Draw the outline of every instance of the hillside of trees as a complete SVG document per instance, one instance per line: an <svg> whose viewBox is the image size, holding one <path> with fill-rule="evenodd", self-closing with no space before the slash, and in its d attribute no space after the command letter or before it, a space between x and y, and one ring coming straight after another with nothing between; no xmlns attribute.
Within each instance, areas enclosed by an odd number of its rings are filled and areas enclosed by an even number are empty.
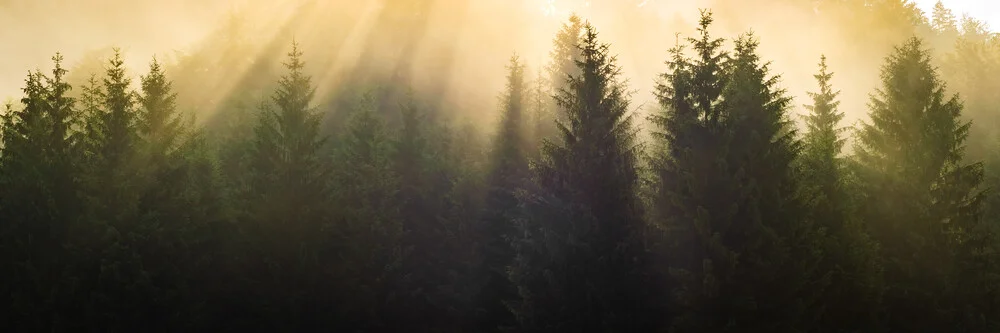
<svg viewBox="0 0 1000 333"><path fill-rule="evenodd" d="M717 34L716 12L704 9L697 24L665 51L649 105L642 107L612 45L585 16L569 16L554 37L547 65L532 68L512 49L495 105L500 115L493 129L480 128L440 102L434 87L408 85L396 75L357 75L320 94L306 44L286 40L252 62L220 61L244 52L229 34L218 35L215 46L168 64L154 57L145 69L127 68L119 48L101 62L69 66L57 52L49 69L29 71L18 99L2 106L0 125L0 330L7 332L830 332L1000 332L1000 36L972 18L959 18L939 3L927 19L907 1L883 0L875 6L854 1L824 0L860 14L896 15L881 32L901 37L878 47L877 89L850 93L869 96L860 122L846 122L841 93L858 87L836 86L830 58L815 53L808 99L793 99L774 63L760 54L762 39L753 31L733 36ZM226 80L226 94L213 95L225 69L243 72ZM197 110L208 105L221 111L210 119L196 119ZM882 35L863 40L877 45Z"/></svg>

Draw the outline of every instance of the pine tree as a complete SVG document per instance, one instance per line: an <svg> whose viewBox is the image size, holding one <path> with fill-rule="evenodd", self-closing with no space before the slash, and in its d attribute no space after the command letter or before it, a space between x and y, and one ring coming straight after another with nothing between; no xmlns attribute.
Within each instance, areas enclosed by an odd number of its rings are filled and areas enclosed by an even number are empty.
<svg viewBox="0 0 1000 333"><path fill-rule="evenodd" d="M845 129L838 126L844 115L839 109L838 91L834 91L831 84L833 73L829 72L825 56L821 56L819 71L815 76L820 91L808 93L813 103L805 106L809 113L805 116L806 132L803 138L804 147L800 160L804 183L810 203L811 218L826 232L825 258L820 270L830 274L830 285L823 297L824 319L821 323L824 327L851 330L867 329L873 327L872 315L877 308L881 270L877 258L877 245L872 241L857 217L856 201L852 174L847 174L841 155L845 141L841 136Z"/></svg>
<svg viewBox="0 0 1000 333"><path fill-rule="evenodd" d="M547 139L552 140L558 139L560 132L554 124L560 115L558 111L558 103L554 98L561 90L569 88L566 82L568 77L580 75L580 71L577 64L581 57L580 51L577 47L583 37L584 23L579 15L573 14L557 33L553 41L553 48L550 52L550 61L544 70L545 74L544 80L535 81L538 85L549 84L537 92L544 101L544 108L538 109L539 115L536 125L535 133L538 144Z"/></svg>
<svg viewBox="0 0 1000 333"><path fill-rule="evenodd" d="M59 308L65 304L73 304L75 295L65 288L73 274L75 254L68 250L73 246L76 199L75 167L69 128L74 118L72 110L74 101L66 95L71 88L62 80L66 72L61 66L62 57L58 54L53 59L55 64L52 77L47 77L39 71L29 72L23 89L22 110L13 110L9 105L3 126L3 152L0 156L0 204L3 223L0 227L0 248L4 248L5 287L3 291L10 295L10 301L5 304L3 321L11 324L11 328L25 330L48 330L66 327L63 318L72 322L73 318Z"/></svg>
<svg viewBox="0 0 1000 333"><path fill-rule="evenodd" d="M567 77L567 89L561 90L557 98L565 120L557 123L561 133L557 143L547 142L538 169L538 185L524 198L528 216L519 225L519 237L514 243L516 258L510 273L511 280L518 288L520 299L510 303L521 328L526 331L649 331L655 328L661 315L652 304L656 298L649 282L647 260L641 232L644 228L643 212L638 195L637 159L641 148L636 141L626 87L619 79L620 71L606 44L601 44L593 27L585 23L583 39L578 46L582 59L576 63L580 74Z"/></svg>
<svg viewBox="0 0 1000 333"><path fill-rule="evenodd" d="M262 104L250 150L249 189L244 198L245 226L249 244L256 253L247 258L248 277L268 285L257 290L262 295L257 295L273 325L281 323L304 327L317 324L324 316L316 313L326 310L314 302L329 296L321 287L320 242L324 239L323 226L328 222L329 194L328 182L329 166L321 150L326 139L318 133L320 115L314 113L311 104L314 94L310 77L303 73L304 65L298 43L294 41L285 66L288 72L279 80L279 86L272 96L273 105Z"/></svg>
<svg viewBox="0 0 1000 333"><path fill-rule="evenodd" d="M875 239L880 242L885 271L884 319L889 331L927 332L960 329L974 331L983 329L984 316L989 317L986 299L997 284L982 275L992 263L983 254L990 236L982 229L980 214L983 193L978 190L983 176L981 163L963 164L963 150L970 123L960 120L963 105L957 96L946 97L944 88L920 39L914 37L900 46L886 60L882 72L882 85L871 98L869 114L871 120L863 124L858 133L855 157L865 192L864 220Z"/></svg>
<svg viewBox="0 0 1000 333"><path fill-rule="evenodd" d="M471 234L467 234L465 223L457 218L461 216L456 195L456 181L461 175L454 142L454 131L434 117L436 114L421 106L412 99L401 104L401 126L395 139L394 168L399 176L399 190L404 233L402 245L408 254L403 263L403 270L410 273L398 286L406 296L400 318L395 324L401 329L456 329L467 324L473 305L472 294L461 281L465 275L470 273L470 263L464 253L469 252Z"/></svg>
<svg viewBox="0 0 1000 333"><path fill-rule="evenodd" d="M958 33L957 19L950 9L945 7L942 1L938 0L935 4L932 10L931 17L931 26L937 33L950 36L952 38L956 37Z"/></svg>
<svg viewBox="0 0 1000 333"><path fill-rule="evenodd" d="M506 269L513 259L513 254L508 239L513 236L514 227L513 222L519 205L514 193L529 176L528 171L526 129L525 124L527 88L524 76L524 66L516 55L511 58L508 66L507 85L505 93L501 97L501 121L494 143L492 154L492 169L488 177L488 194L479 232L482 260L482 267L485 283L480 294L479 305L484 312L482 316L481 328L485 330L495 330L499 327L512 326L514 322L503 301L517 296L506 275Z"/></svg>
<svg viewBox="0 0 1000 333"><path fill-rule="evenodd" d="M103 80L103 108L100 117L99 129L101 136L97 144L97 151L105 167L111 170L115 170L129 162L130 154L134 150L137 139L137 121L138 115L136 95L131 87L133 81L127 75L123 60L119 49L115 49L115 56L109 61L106 76Z"/></svg>
<svg viewBox="0 0 1000 333"><path fill-rule="evenodd" d="M526 128L530 134L528 157L532 160L536 160L540 157L541 151L541 143L547 134L547 127L552 126L552 119L548 117L549 107L552 101L552 97L549 91L547 81L544 76L544 71L539 70L535 79L529 82L530 87L527 91L528 95L527 101L528 103L527 107L528 113L525 115L527 119Z"/></svg>
<svg viewBox="0 0 1000 333"><path fill-rule="evenodd" d="M84 132L86 155L84 162L84 197L86 201L85 227L93 238L84 249L91 252L87 268L99 272L87 278L85 285L97 296L91 298L89 306L94 310L88 313L87 323L105 322L108 327L124 330L141 330L160 325L167 318L156 316L161 312L155 306L157 297L163 289L155 281L159 276L147 269L151 258L146 250L148 238L158 231L140 220L139 206L143 183L140 179L142 167L139 163L139 137L137 124L139 113L137 99L119 49L115 49L115 54L109 61L99 90L96 85L85 87L82 99L84 109L89 112Z"/></svg>
<svg viewBox="0 0 1000 333"><path fill-rule="evenodd" d="M197 323L195 319L201 309L188 307L206 298L195 289L201 283L205 283L209 276L204 270L207 261L217 254L209 245L222 240L212 233L224 219L221 193L217 190L218 176L210 156L204 139L199 132L185 130L183 126L193 127L193 121L184 123L175 106L176 95L159 62L154 56L147 74L141 77L141 90L136 99L137 113L135 121L136 140L135 163L139 169L136 180L139 193L136 223L140 224L144 241L137 249L143 260L143 268L156 282L156 295L150 299L150 308L159 309L159 313L169 314L156 319L162 329L178 330L191 327Z"/></svg>
<svg viewBox="0 0 1000 333"><path fill-rule="evenodd" d="M337 151L338 166L335 173L336 187L335 200L344 210L343 224L335 225L342 235L337 241L337 254L344 258L345 282L342 286L347 296L342 299L344 322L350 323L361 329L370 330L384 329L385 322L393 320L384 316L391 315L398 302L391 301L395 286L404 273L399 270L405 253L399 243L403 234L398 197L398 178L392 164L392 143L383 121L375 113L377 106L374 93L366 93L361 99L357 108L350 117L349 125L344 133Z"/></svg>
<svg viewBox="0 0 1000 333"><path fill-rule="evenodd" d="M664 74L658 93L665 113L652 119L658 126L663 149L655 163L657 171L656 217L667 238L667 257L674 286L674 305L677 311L671 327L678 331L786 331L811 325L805 316L824 285L816 269L821 251L816 230L808 221L793 163L800 148L786 114L790 100L777 85L778 77L769 74L768 63L762 63L757 54L757 41L751 34L736 40L732 57L720 51L721 40L709 38L708 28L712 21L711 13L703 12L699 29L701 39L689 38L698 56L695 60L685 58L680 45L672 50L673 58L668 64L673 71Z"/></svg>
<svg viewBox="0 0 1000 333"><path fill-rule="evenodd" d="M138 98L142 108L141 115L138 126L143 137L150 147L151 163L155 164L162 161L176 146L182 134L181 119L175 109L176 94L172 92L172 83L168 81L158 60L154 57L149 66L149 73L141 78L142 95Z"/></svg>

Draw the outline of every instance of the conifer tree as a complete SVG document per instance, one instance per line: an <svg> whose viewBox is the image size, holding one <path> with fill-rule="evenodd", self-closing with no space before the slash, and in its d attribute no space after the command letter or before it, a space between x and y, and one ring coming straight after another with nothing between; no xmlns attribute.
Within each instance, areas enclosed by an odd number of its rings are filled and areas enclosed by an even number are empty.
<svg viewBox="0 0 1000 333"><path fill-rule="evenodd" d="M957 36L958 32L957 20L952 11L944 6L943 2L939 0L935 4L932 10L931 17L931 26L938 34L947 35L953 38Z"/></svg>
<svg viewBox="0 0 1000 333"><path fill-rule="evenodd" d="M162 324L167 316L159 316L161 308L157 309L155 300L167 288L154 282L161 277L148 270L150 259L146 239L159 230L140 220L139 204L142 193L142 167L139 163L138 102L119 49L115 49L115 55L109 60L99 90L95 85L84 87L83 107L91 112L85 125L86 155L83 193L86 200L86 228L93 239L87 249L93 257L87 264L99 273L88 277L87 286L98 296L91 299L88 323L106 323L107 327L125 330L142 330Z"/></svg>
<svg viewBox="0 0 1000 333"><path fill-rule="evenodd" d="M993 264L985 254L990 236L981 224L980 209L984 194L978 189L983 177L981 163L965 164L963 160L964 143L970 124L960 119L963 107L957 96L948 97L922 41L915 37L901 45L887 58L883 67L881 87L871 97L869 120L859 130L855 156L865 193L864 215L866 224L880 245L885 270L884 321L889 331L902 331L983 330L984 320L996 314L989 312L986 298L993 297L996 284L985 274Z"/></svg>
<svg viewBox="0 0 1000 333"><path fill-rule="evenodd" d="M596 29L585 23L583 40L577 45L582 59L576 62L580 74L567 77L567 86L557 97L564 121L557 122L561 135L556 142L547 142L538 169L538 183L524 199L528 215L519 225L519 237L515 241L516 258L509 276L517 288L521 299L510 302L513 312L523 331L649 331L655 328L661 315L652 304L656 297L649 282L647 259L641 238L644 227L643 212L638 195L637 159L641 148L636 141L625 83L619 81L620 70L607 45L598 42Z"/></svg>
<svg viewBox="0 0 1000 333"><path fill-rule="evenodd" d="M544 76L544 71L539 70L535 79L530 81L528 90L527 107L528 112L525 115L527 120L526 125L526 129L530 134L530 138L528 147L529 159L536 160L540 157L541 151L541 144L547 132L546 128L552 125L552 119L548 117L549 107L552 101L552 97L549 91L547 81Z"/></svg>
<svg viewBox="0 0 1000 333"><path fill-rule="evenodd" d="M405 296L404 308L396 324L407 329L420 327L424 329L447 327L454 325L466 325L472 305L471 293L465 291L460 281L469 272L469 261L461 254L468 251L468 235L463 230L467 229L457 217L459 200L455 197L455 182L460 176L454 146L454 133L451 128L437 121L433 112L419 105L412 99L401 104L401 126L394 140L394 167L399 177L399 190L404 233L402 245L408 254L403 263L403 270L410 273L407 279L400 282L399 287Z"/></svg>
<svg viewBox="0 0 1000 333"><path fill-rule="evenodd" d="M137 123L138 113L136 96L132 88L132 79L128 77L121 54L120 49L115 49L115 55L109 61L103 81L103 107L99 115L98 126L98 137L95 148L103 167L116 172L124 171L116 169L130 162L130 155L134 150L137 138Z"/></svg>
<svg viewBox="0 0 1000 333"><path fill-rule="evenodd" d="M486 205L479 231L483 273L485 279L483 288L479 296L479 305L482 309L482 330L494 330L502 326L510 326L514 324L513 319L502 301L516 297L516 291L507 279L506 270L513 260L513 255L508 239L513 236L514 226L513 222L517 212L518 201L514 194L529 177L527 155L528 153L525 124L527 88L524 76L524 66L515 54L508 63L507 87L500 100L501 106L501 116L499 129L494 140L492 155L492 169L488 177Z"/></svg>
<svg viewBox="0 0 1000 333"><path fill-rule="evenodd" d="M257 253L247 258L248 278L267 283L267 287L259 288L257 297L274 323L289 322L295 325L315 325L323 316L314 314L324 309L308 306L316 300L327 297L321 286L319 242L324 239L323 226L328 221L329 193L329 166L321 150L326 139L318 133L320 115L314 113L311 104L314 94L310 77L303 72L304 64L298 43L293 41L285 66L288 72L280 78L278 88L272 96L273 105L262 103L259 118L255 128L250 150L249 188L244 197L245 226L249 244Z"/></svg>
<svg viewBox="0 0 1000 333"><path fill-rule="evenodd" d="M664 75L657 92L665 113L652 119L658 126L662 150L655 163L658 177L655 201L657 224L665 229L671 277L674 285L674 305L677 311L671 327L679 331L786 331L810 325L804 317L824 283L816 270L821 250L815 228L808 221L792 163L800 148L786 114L790 100L757 54L757 40L750 34L736 40L734 52L729 56L719 50L722 40L709 37L708 28L712 22L711 12L703 12L699 30L701 37L688 39L698 57L694 60L685 58L680 45L672 50L671 71Z"/></svg>
<svg viewBox="0 0 1000 333"><path fill-rule="evenodd" d="M367 93L361 98L336 151L338 164L335 174L336 185L335 200L344 210L343 224L334 224L341 234L337 241L338 255L344 259L345 283L341 286L347 294L342 301L344 321L367 330L386 329L381 326L394 318L385 318L400 304L391 300L397 283L404 273L399 270L405 254L399 241L403 234L398 196L398 178L392 164L392 143L383 121L376 113L377 102L373 93Z"/></svg>
<svg viewBox="0 0 1000 333"><path fill-rule="evenodd" d="M8 272L4 279L4 292L10 296L3 320L11 324L13 329L28 330L47 330L65 328L59 316L67 314L59 310L60 304L73 304L75 296L64 288L72 272L74 253L68 250L74 245L68 240L73 238L76 201L76 193L69 127L73 118L72 108L74 101L66 95L70 88L62 79L66 71L61 66L62 57L58 53L53 59L55 64L52 77L47 77L39 71L29 72L23 89L22 110L13 110L9 105L3 126L3 152L0 156L0 204L3 222L0 228L0 245L5 251L3 268Z"/></svg>
<svg viewBox="0 0 1000 333"><path fill-rule="evenodd" d="M546 76L544 81L540 80L535 83L542 85L548 82L547 86L539 90L538 94L545 101L544 108L539 110L539 118L536 124L536 139L539 146L544 139L557 140L560 132L554 124L561 115L558 111L559 106L554 98L562 89L568 89L567 81L568 77L579 75L580 71L576 63L580 60L581 54L577 46L583 37L584 25L582 18L572 13L567 22L563 24L553 40L553 48L550 52L550 61L544 70Z"/></svg>
<svg viewBox="0 0 1000 333"><path fill-rule="evenodd" d="M833 73L829 72L825 56L821 56L818 73L814 75L820 91L808 93L812 100L812 105L804 105L809 112L805 117L806 131L803 138L803 151L800 157L803 183L809 200L811 217L826 233L825 256L820 270L830 274L830 285L822 298L824 319L821 323L824 327L855 330L873 327L872 315L877 308L881 272L877 258L877 245L872 241L857 217L856 201L853 177L847 171L840 155L845 142L841 135L845 129L838 126L844 115L839 109L838 91L834 91L831 84Z"/></svg>
<svg viewBox="0 0 1000 333"><path fill-rule="evenodd" d="M139 123L140 132L149 146L152 164L159 163L175 148L182 133L181 120L175 109L176 94L172 90L172 84L167 78L158 60L154 57L149 66L149 73L141 78L142 95L138 98L142 108Z"/></svg>

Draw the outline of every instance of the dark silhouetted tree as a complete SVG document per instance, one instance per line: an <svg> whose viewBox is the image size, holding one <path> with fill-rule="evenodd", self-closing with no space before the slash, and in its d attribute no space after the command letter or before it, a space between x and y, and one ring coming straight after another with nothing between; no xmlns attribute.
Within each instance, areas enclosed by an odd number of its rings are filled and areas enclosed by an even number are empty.
<svg viewBox="0 0 1000 333"><path fill-rule="evenodd" d="M964 144L970 124L960 120L963 105L956 96L946 97L943 84L930 63L930 57L921 40L915 37L901 45L886 59L882 72L882 85L871 98L869 115L871 119L860 127L856 148L856 159L865 194L863 211L866 223L873 236L881 245L881 254L885 267L884 321L890 331L928 332L957 329L975 331L983 329L986 319L995 316L986 305L997 284L984 274L992 264L985 252L990 236L981 225L980 208L984 194L978 190L983 176L981 163L966 164L962 161Z"/></svg>
<svg viewBox="0 0 1000 333"><path fill-rule="evenodd" d="M314 113L311 104L314 93L310 77L303 72L305 65L297 43L293 42L285 66L288 70L281 78L270 103L262 103L250 150L249 163L249 187L243 199L244 218L240 225L247 237L246 276L253 283L265 283L251 295L246 295L265 312L261 319L274 327L314 327L328 316L330 309L324 306L332 296L321 273L326 263L320 260L321 242L327 238L322 227L328 222L330 166L322 149L326 140L318 131L320 115Z"/></svg>
<svg viewBox="0 0 1000 333"><path fill-rule="evenodd" d="M528 215L520 221L514 245L516 256L509 278L517 286L520 299L510 302L513 311L523 331L650 331L656 327L662 314L653 304L657 298L651 287L647 257L642 238L644 228L643 209L638 194L639 179L637 165L640 152L625 84L619 81L620 70L607 45L599 43L596 30L588 24L578 48L582 58L576 62L579 72L566 78L567 88L560 91L557 97L564 121L556 123L561 133L555 142L546 142L537 173L537 186L531 186L527 195L522 195Z"/></svg>
<svg viewBox="0 0 1000 333"><path fill-rule="evenodd" d="M830 273L830 285L823 296L821 305L823 316L822 326L830 329L859 330L872 327L880 296L881 268L878 261L877 245L866 232L857 215L856 180L848 171L841 155L845 140L841 135L845 130L839 126L844 115L839 109L838 91L833 90L831 83L832 75L827 66L826 57L822 56L819 65L819 73L814 75L820 91L808 93L813 103L805 106L809 112L805 117L804 148L800 158L804 186L810 201L811 218L826 232L825 254L821 270Z"/></svg>
<svg viewBox="0 0 1000 333"><path fill-rule="evenodd" d="M812 325L807 316L825 283L816 268L822 252L818 231L809 220L793 163L801 149L787 115L790 98L777 85L778 77L769 74L768 64L759 59L756 39L750 34L737 39L731 57L720 51L722 39L712 39L707 31L712 21L711 13L703 12L699 30L701 38L689 38L697 57L693 60L685 58L679 45L672 50L671 71L664 75L657 92L665 113L652 119L658 125L663 151L656 160L657 186L653 203L658 224L665 229L667 257L674 286L675 316L671 328L681 332L714 331L786 331Z"/></svg>
<svg viewBox="0 0 1000 333"><path fill-rule="evenodd" d="M482 258L482 271L485 281L479 296L479 305L484 312L482 316L481 328L485 330L494 330L502 326L512 326L515 322L503 301L516 298L516 291L507 278L506 269L514 261L509 239L514 233L514 220L518 212L518 201L514 194L530 176L528 169L528 143L526 133L525 118L527 106L527 90L523 63L514 55L509 62L506 90L500 99L501 115L499 129L494 140L492 152L492 168L488 177L488 193L486 199L486 205L479 230L480 254Z"/></svg>

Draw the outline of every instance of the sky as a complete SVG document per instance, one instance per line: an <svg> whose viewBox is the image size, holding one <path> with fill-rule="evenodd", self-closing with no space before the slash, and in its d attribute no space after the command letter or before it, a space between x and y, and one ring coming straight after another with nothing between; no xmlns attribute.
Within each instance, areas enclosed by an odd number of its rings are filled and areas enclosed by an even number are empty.
<svg viewBox="0 0 1000 333"><path fill-rule="evenodd" d="M613 42L624 72L638 91L636 96L649 99L655 73L662 71L664 53L674 44L673 31L693 32L699 7L714 0L606 0L602 2L641 7L645 14L623 19L621 13L597 5L587 12L592 0L466 0L468 4L461 22L467 28L456 35L448 33L450 25L442 23L428 39L458 38L454 69L455 94L465 99L492 102L495 93L503 88L504 66L511 51L519 52L532 67L545 60L553 35L570 11L581 10L601 28L603 36ZM0 0L0 25L14 29L0 29L0 102L18 96L26 74L31 69L49 70L53 53L62 52L69 67L90 52L114 45L122 46L127 67L142 70L152 55L168 55L188 49L215 29L228 12L245 4L261 5L277 3L269 0L176 0L170 1L134 0ZM853 90L855 103L863 108L868 87L877 83L877 65L841 67L835 64L857 64L856 52L845 44L826 43L827 40L843 41L840 30L795 20L795 16L780 14L781 8L769 8L746 15L746 22L721 21L716 33L727 38L751 28L765 36L761 52L775 63L775 71L782 74L787 87L811 87L815 58L820 53L826 54L843 80L837 83L858 88ZM967 13L988 23L992 31L1000 31L1000 0L943 0L958 16ZM937 0L914 0L925 13L930 11ZM477 91L464 90L464 81L485 83ZM330 3L373 3L377 1L321 0ZM351 32L351 43L361 44L364 35ZM782 20L754 20L769 13L780 16ZM802 96L805 88L796 88L795 95ZM802 26L798 29L787 29L787 25ZM444 18L455 13L441 11ZM424 58L433 57L435 53L428 51Z"/></svg>
<svg viewBox="0 0 1000 333"><path fill-rule="evenodd" d="M951 8L958 18L967 13L971 16L987 23L992 31L996 31L1000 30L1000 0L942 0L945 7ZM938 0L915 0L919 8L923 10L925 13L929 13Z"/></svg>

